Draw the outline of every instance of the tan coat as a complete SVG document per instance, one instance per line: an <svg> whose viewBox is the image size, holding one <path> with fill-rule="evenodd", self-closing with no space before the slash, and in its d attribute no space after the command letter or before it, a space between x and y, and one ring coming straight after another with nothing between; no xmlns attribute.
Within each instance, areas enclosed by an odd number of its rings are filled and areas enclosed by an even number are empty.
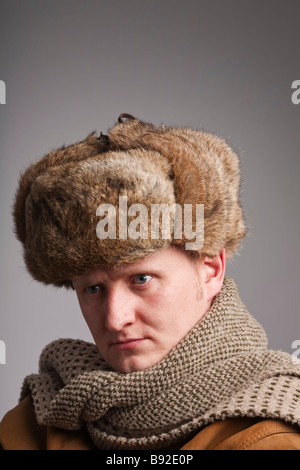
<svg viewBox="0 0 300 470"><path fill-rule="evenodd" d="M196 436L178 450L300 450L300 428L279 420L248 418L235 418L222 421L218 421L203 428ZM37 424L31 399L27 397L18 405L7 413L0 424L0 448L4 450L91 450L96 449L87 433L82 431L67 431L50 426L41 426Z"/></svg>

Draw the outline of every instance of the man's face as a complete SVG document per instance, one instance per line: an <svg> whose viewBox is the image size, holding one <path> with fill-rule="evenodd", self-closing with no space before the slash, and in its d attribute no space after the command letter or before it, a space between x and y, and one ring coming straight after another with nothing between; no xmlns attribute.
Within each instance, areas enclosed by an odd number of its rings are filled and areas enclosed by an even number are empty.
<svg viewBox="0 0 300 470"><path fill-rule="evenodd" d="M202 261L192 262L182 250L172 247L145 258L139 262L114 269L96 269L73 281L83 315L93 336L95 343L104 359L114 370L127 373L149 368L161 361L187 334L199 321L210 307L201 289L203 273Z"/></svg>

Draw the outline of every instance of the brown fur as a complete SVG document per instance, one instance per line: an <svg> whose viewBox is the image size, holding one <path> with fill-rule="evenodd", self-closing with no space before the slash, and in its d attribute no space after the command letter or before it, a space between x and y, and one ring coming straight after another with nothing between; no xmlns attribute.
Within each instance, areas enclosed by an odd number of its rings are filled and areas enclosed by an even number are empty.
<svg viewBox="0 0 300 470"><path fill-rule="evenodd" d="M187 240L155 240L151 239L101 240L96 236L96 228L99 218L96 214L96 208L104 202L118 206L119 195L128 195L128 207L135 203L143 203L149 210L152 203L163 204L204 204L205 224L204 246L199 253L215 257L225 247L230 258L245 234L245 224L239 200L239 190L240 182L238 157L226 143L215 135L183 128L158 127L142 122L127 115L122 115L128 119L123 122L121 118L106 136L96 137L94 132L81 142L52 151L37 163L31 165L21 177L14 206L15 231L24 248L24 257L28 270L35 279L44 283L68 287L72 286L71 280L96 267L114 266L137 261L159 249L175 244L183 247Z"/></svg>

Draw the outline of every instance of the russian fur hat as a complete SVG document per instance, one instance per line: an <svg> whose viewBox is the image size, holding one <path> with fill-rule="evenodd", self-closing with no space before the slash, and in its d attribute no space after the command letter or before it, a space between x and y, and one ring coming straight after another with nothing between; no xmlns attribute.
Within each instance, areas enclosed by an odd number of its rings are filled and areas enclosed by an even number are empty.
<svg viewBox="0 0 300 470"><path fill-rule="evenodd" d="M120 226L116 228L117 237L111 238L98 237L96 230L99 221L98 206L107 204L116 208L116 221L121 212L119 205L121 195L128 205L141 204L149 210L151 205L204 205L204 237L202 247L196 251L201 255L216 256L225 246L228 258L237 250L246 229L240 201L240 169L238 156L224 140L211 133L186 128L158 126L143 122L124 113L107 134L98 136L93 132L80 142L54 150L32 165L21 175L13 209L15 233L23 246L25 264L33 278L44 283L59 286L72 287L72 280L95 268L113 267L135 262L161 249L174 245L184 248L187 241L185 234L180 238L175 238L171 230L169 238L151 237L150 227L143 227L150 236L134 238L120 236ZM197 227L193 211L190 216L193 228ZM163 230L161 219L159 231Z"/></svg>

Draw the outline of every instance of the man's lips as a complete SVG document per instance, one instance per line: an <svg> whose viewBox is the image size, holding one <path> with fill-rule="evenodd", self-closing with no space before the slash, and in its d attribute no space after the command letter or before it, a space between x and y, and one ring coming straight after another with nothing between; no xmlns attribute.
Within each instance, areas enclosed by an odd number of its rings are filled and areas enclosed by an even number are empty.
<svg viewBox="0 0 300 470"><path fill-rule="evenodd" d="M125 340L119 341L115 341L111 343L111 346L117 349L117 350L132 349L140 345L146 338L130 338Z"/></svg>

